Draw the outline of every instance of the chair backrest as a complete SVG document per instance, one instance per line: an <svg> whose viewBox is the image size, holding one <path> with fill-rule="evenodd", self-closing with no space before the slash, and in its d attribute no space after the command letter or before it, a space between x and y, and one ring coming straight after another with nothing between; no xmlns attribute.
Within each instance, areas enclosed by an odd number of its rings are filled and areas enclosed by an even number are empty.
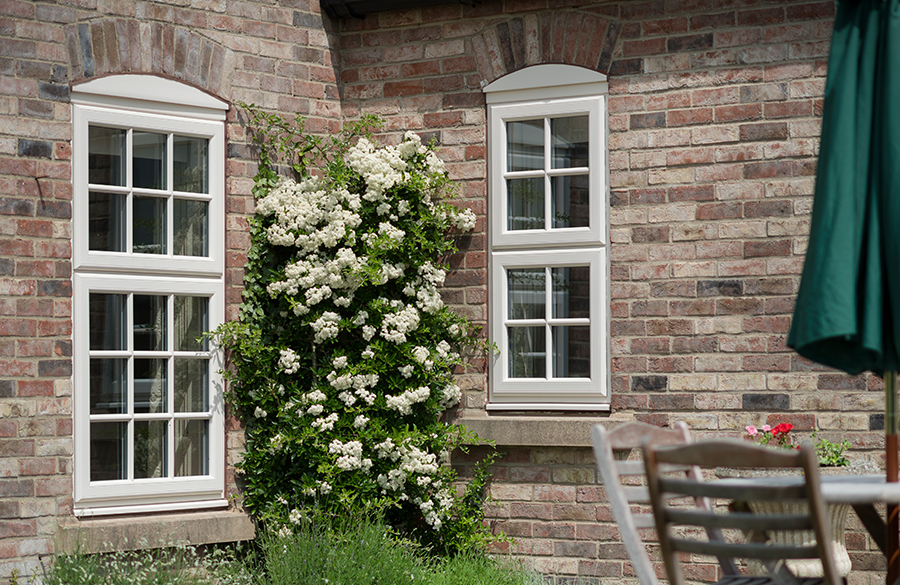
<svg viewBox="0 0 900 585"><path fill-rule="evenodd" d="M683 585L685 581L679 559L680 554L759 560L777 582L796 582L785 561L789 559L821 559L825 585L839 585L843 582L835 566L820 484L815 446L806 441L798 451L773 449L738 440L714 440L664 448L646 441L643 449L649 490L657 531L670 585ZM670 465L693 466L710 469L721 466L758 469L785 468L802 469L802 476L715 481L703 481L694 477L672 477L665 472ZM756 512L750 513L752 502L806 503L806 506L752 506ZM725 540L707 539L702 531L711 527L724 531ZM695 506L696 498L707 499L713 506ZM812 532L816 542L810 543L802 537ZM778 543L771 539L771 531L779 532Z"/></svg>
<svg viewBox="0 0 900 585"><path fill-rule="evenodd" d="M626 423L610 431L601 425L594 425L591 430L594 453L603 484L629 558L642 585L660 585L638 530L642 528L656 528L652 514L639 512L641 506L649 509L650 499L644 480L645 470L643 462L638 460L623 460L616 455L627 457L635 449L640 450L645 439L656 445L675 445L690 442L690 433L686 424L679 421L670 429L639 422ZM698 469L692 468L687 471L692 474L699 473ZM638 510L632 512L632 506Z"/></svg>

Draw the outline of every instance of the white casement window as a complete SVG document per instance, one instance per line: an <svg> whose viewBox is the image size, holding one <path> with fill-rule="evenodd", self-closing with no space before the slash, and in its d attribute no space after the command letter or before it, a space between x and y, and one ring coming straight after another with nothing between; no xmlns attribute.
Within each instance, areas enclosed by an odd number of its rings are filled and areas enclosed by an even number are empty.
<svg viewBox="0 0 900 585"><path fill-rule="evenodd" d="M186 85L151 76L123 75L86 82L73 88L73 353L75 514L96 515L218 507L227 505L224 495L225 461L223 391L220 354L204 334L224 320L225 103Z"/></svg>
<svg viewBox="0 0 900 585"><path fill-rule="evenodd" d="M608 240L608 192L606 104L607 86L604 75L581 68L563 65L541 65L521 70L485 86L488 108L490 231L490 336L500 349L491 362L489 410L605 410L609 409Z"/></svg>

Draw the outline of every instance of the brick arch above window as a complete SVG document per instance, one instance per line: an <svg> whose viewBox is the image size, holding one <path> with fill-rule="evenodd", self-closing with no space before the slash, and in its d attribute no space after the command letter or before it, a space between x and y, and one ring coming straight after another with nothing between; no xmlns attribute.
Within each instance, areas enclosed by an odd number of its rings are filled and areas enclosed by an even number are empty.
<svg viewBox="0 0 900 585"><path fill-rule="evenodd" d="M613 70L613 59L622 26L620 22L587 12L572 11L533 14L512 18L491 26L472 39L473 47L478 68L483 84L489 83L505 75L531 65L556 63L582 66L607 75Z"/></svg>
<svg viewBox="0 0 900 585"><path fill-rule="evenodd" d="M231 85L236 60L233 51L223 45L189 29L159 22L145 23L130 19L116 18L102 18L66 26L66 41L69 57L70 79L74 82L117 74L151 74L176 80L191 85L215 96L226 96L231 94Z"/></svg>

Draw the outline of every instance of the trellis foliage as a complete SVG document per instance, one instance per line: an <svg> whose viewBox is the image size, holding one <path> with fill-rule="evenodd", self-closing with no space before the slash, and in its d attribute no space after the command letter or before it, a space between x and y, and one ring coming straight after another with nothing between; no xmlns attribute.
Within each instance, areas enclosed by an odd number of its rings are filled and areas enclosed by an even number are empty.
<svg viewBox="0 0 900 585"><path fill-rule="evenodd" d="M458 427L442 420L442 414L461 398L451 372L464 364L460 352L477 346L474 327L442 303L439 291L447 269L441 260L457 249L452 235L472 229L476 220L471 211L448 204L441 195L452 189L441 160L410 131L397 146L377 146L366 133L377 121L366 117L345 135L324 140L305 134L300 117L292 122L247 106L261 158L255 185L256 215L250 219L251 246L245 270L245 292L239 321L227 323L216 331L229 355L230 402L246 426L247 449L237 469L245 477L244 504L261 522L284 532L293 530L311 510L341 517L379 513L401 530L440 550L455 551L489 537L483 526L480 494L487 477L483 468L462 495L452 485L457 476L448 464L451 451L469 440ZM289 164L294 178L278 176L279 162Z"/></svg>

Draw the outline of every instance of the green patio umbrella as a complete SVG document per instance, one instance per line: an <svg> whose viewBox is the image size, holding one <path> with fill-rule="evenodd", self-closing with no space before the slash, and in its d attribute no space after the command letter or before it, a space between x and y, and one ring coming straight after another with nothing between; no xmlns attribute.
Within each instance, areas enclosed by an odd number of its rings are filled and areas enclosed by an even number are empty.
<svg viewBox="0 0 900 585"><path fill-rule="evenodd" d="M788 344L803 356L854 375L869 370L885 376L885 413L886 453L889 481L897 481L897 439L898 417L896 372L900 366L900 190L900 0L838 0L826 87L819 161L809 244ZM888 583L892 585L898 576L897 508L889 509L888 542L889 557Z"/></svg>

